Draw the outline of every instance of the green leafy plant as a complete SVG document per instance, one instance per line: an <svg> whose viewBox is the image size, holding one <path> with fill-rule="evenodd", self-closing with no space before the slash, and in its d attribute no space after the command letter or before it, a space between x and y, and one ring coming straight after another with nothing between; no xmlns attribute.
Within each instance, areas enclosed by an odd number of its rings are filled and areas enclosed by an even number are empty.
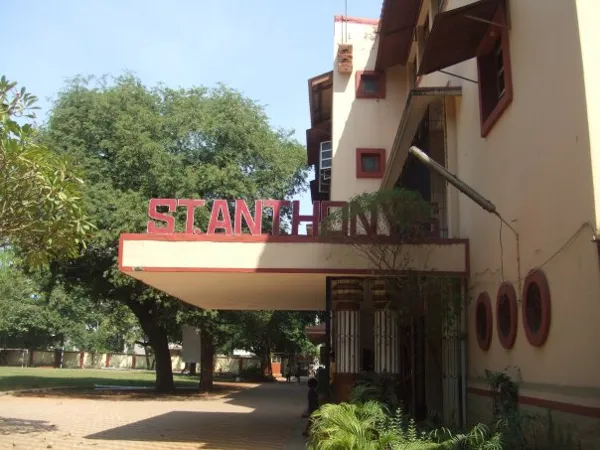
<svg viewBox="0 0 600 450"><path fill-rule="evenodd" d="M165 86L148 87L135 77L128 74L113 79L75 78L57 95L43 137L48 147L73 160L85 179L85 209L98 229L81 257L71 264L59 264L57 276L67 284L82 287L94 301L123 305L135 315L148 345L156 358L157 390L169 393L174 387L168 342L180 337L182 323L200 329L202 353L200 390L210 390L212 385L212 355L221 346L253 347L265 364L276 343L269 333L257 343L238 335L234 343L231 332L246 314L227 314L184 306L177 300L121 273L117 263L118 236L123 233L142 233L146 230L148 198L203 198L208 200L245 198L251 205L254 200L265 198L286 199L304 190L307 176L306 151L287 131L273 128L262 106L234 90L221 85L214 88L199 87L171 89ZM206 231L210 208L198 208L195 217L195 226ZM300 326L289 326L287 337L302 345ZM179 208L176 220L176 230L181 232L185 224L183 208ZM301 312L276 322L301 324Z"/></svg>
<svg viewBox="0 0 600 450"><path fill-rule="evenodd" d="M519 383L513 380L507 373L500 372L485 371L485 378L489 385L492 393L495 427L502 435L506 450L526 450L534 448L538 450L574 450L580 448L580 443L575 439L571 430L564 426L555 423L551 410L547 410L546 416L521 410L518 403L519 389Z"/></svg>
<svg viewBox="0 0 600 450"><path fill-rule="evenodd" d="M17 83L8 81L3 75L0 79L0 245L15 247L30 266L43 266L55 259L77 257L94 227L87 219L82 206L81 190L83 182L73 171L70 159L60 156L40 143L38 133L30 121L35 118L34 110L37 99L23 88L16 90Z"/></svg>
<svg viewBox="0 0 600 450"><path fill-rule="evenodd" d="M350 403L356 404L365 403L368 401L377 401L383 404L388 410L393 411L400 407L398 395L398 382L396 377L390 374L365 373L361 375L355 386L352 390L349 399Z"/></svg>
<svg viewBox="0 0 600 450"><path fill-rule="evenodd" d="M392 448L394 444L399 442L399 433L390 428L382 427L388 418L384 407L376 401L370 401L363 404L355 404L345 403L324 405L311 416L312 422L309 448L315 450L380 450Z"/></svg>
<svg viewBox="0 0 600 450"><path fill-rule="evenodd" d="M484 424L479 424L464 433L456 433L444 428L429 430L421 428L412 417L405 415L400 408L391 416L385 406L376 401L368 401L364 403L352 404L347 403L325 405L313 414L309 448L316 450L360 450L364 449L375 450L502 450L510 447L503 447L501 433L493 431Z"/></svg>

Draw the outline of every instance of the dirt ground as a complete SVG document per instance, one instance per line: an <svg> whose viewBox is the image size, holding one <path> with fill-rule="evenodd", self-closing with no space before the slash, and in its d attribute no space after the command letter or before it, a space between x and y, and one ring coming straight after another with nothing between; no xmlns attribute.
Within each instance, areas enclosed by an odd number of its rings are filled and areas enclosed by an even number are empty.
<svg viewBox="0 0 600 450"><path fill-rule="evenodd" d="M271 383L260 385L219 383L215 395L209 397L193 394L158 397L148 393L97 393L90 391L79 392L69 391L0 396L0 449L77 449L81 448L108 449L218 449L226 450L279 449L288 448L300 421L300 415L305 405L306 385Z"/></svg>

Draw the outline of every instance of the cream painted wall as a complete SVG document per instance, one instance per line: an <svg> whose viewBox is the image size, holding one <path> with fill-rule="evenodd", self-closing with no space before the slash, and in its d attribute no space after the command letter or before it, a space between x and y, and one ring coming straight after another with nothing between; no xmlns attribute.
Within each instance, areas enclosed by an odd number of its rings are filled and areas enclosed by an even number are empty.
<svg viewBox="0 0 600 450"><path fill-rule="evenodd" d="M513 349L507 352L499 345L495 322L492 344L488 352L480 351L475 339L473 310L470 315L469 375L472 379L484 374L484 369L503 371L508 366L518 366L525 383L537 383L537 396L544 397L544 392L567 390L566 386L600 388L600 358L597 345L600 310L600 270L596 245L591 242L598 207L600 184L598 173L600 130L588 127L588 123L600 123L600 57L598 47L600 27L597 22L600 6L595 0L562 1L534 0L514 1L510 2L510 45L514 99L485 140L480 137L478 89L476 84L438 73L423 77L419 86L463 85L463 95L453 106L448 125L448 149L450 162L458 176L494 203L503 216L519 231L520 240L521 274L517 273L515 236L504 226L500 240L500 222L463 195L451 203L450 220L453 236L470 238L471 254L471 294L473 299L482 291L488 291L495 309L497 289L503 280L513 281L518 291L518 281L531 269L542 265L549 281L552 298L552 325L547 344L539 350L526 341L520 309L517 339ZM475 61L471 60L445 70L475 79L477 75ZM471 2L451 0L449 9ZM555 253L571 238L570 244L554 257ZM580 20L581 38L578 31L578 15Z"/></svg>
<svg viewBox="0 0 600 450"><path fill-rule="evenodd" d="M333 80L332 145L333 151L331 192L330 199L336 201L346 201L358 194L377 191L382 180L376 179L356 179L356 148L384 148L388 158L398 126L398 119L402 113L407 94L406 70L399 66L386 73L386 98L381 100L373 99L355 99L356 71L374 70L377 48L376 25L345 23L335 21L334 59L337 54L338 44L342 42L347 27L347 43L353 44L353 74L340 74L337 70L337 61L335 62Z"/></svg>
<svg viewBox="0 0 600 450"><path fill-rule="evenodd" d="M576 0L577 16L583 67L583 72L588 118L592 165L594 169L594 191L596 212L600 211L600 126L600 82L600 49L599 45L600 39L600 28L598 19L600 15L600 3L596 0ZM600 229L600 214L596 213L596 227Z"/></svg>

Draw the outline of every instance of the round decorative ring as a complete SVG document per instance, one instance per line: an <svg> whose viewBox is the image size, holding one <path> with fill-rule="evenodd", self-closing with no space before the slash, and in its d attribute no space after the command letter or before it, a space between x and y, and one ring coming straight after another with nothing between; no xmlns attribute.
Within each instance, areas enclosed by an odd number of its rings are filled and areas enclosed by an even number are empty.
<svg viewBox="0 0 600 450"><path fill-rule="evenodd" d="M497 293L496 308L496 327L499 340L503 348L508 349L512 349L514 345L517 333L518 309L516 291L511 283L506 282L501 285Z"/></svg>
<svg viewBox="0 0 600 450"><path fill-rule="evenodd" d="M540 269L534 269L528 273L524 284L522 296L522 310L523 324L528 341L532 346L539 347L544 345L549 334L551 322L551 298L549 285L545 275Z"/></svg>
<svg viewBox="0 0 600 450"><path fill-rule="evenodd" d="M475 309L475 329L478 345L482 350L487 351L490 347L493 331L493 323L492 310L490 298L487 292L482 292L477 299Z"/></svg>

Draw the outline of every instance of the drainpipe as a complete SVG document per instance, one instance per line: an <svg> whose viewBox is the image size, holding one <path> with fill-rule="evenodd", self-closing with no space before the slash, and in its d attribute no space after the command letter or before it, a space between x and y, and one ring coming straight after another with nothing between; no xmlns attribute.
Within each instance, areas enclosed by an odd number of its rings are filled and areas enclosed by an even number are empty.
<svg viewBox="0 0 600 450"><path fill-rule="evenodd" d="M461 284L462 307L461 328L461 381L462 387L461 391L462 399L462 415L461 420L463 428L466 428L467 424L467 371L468 373L467 364L467 308L468 304L466 296L466 279L464 279Z"/></svg>
<svg viewBox="0 0 600 450"><path fill-rule="evenodd" d="M521 279L521 270L520 251L519 234L515 228L498 212L495 205L480 194L467 184L446 169L431 158L424 152L416 146L411 146L408 152L418 159L429 168L437 173L444 178L447 182L451 184L485 210L492 214L496 215L502 223L508 227L514 234L516 243L516 255L518 292L522 292Z"/></svg>

